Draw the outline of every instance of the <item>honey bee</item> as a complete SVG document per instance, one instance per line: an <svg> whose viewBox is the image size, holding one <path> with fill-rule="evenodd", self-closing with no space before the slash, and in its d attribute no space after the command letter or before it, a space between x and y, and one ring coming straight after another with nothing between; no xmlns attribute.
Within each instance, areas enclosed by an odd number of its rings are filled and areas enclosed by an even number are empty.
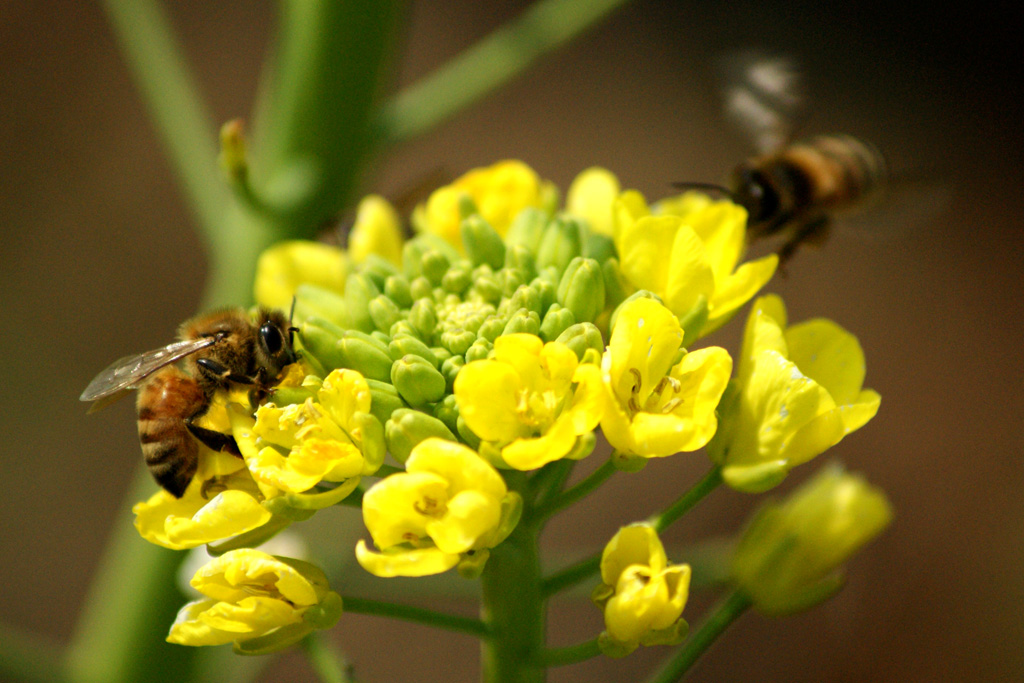
<svg viewBox="0 0 1024 683"><path fill-rule="evenodd" d="M294 330L281 312L260 308L252 318L242 309L225 309L198 316L183 323L178 330L179 341L151 351L119 359L96 376L81 395L81 401L98 401L89 412L108 404L137 386L138 433L144 457L151 473L159 485L176 497L181 497L196 473L199 459L197 440L215 451L226 451L238 455L237 445L232 436L202 427L195 422L208 410L214 392L241 386L250 387L250 397L254 404L263 398L285 366L295 361L292 339ZM173 364L180 360L184 362L186 373Z"/></svg>
<svg viewBox="0 0 1024 683"><path fill-rule="evenodd" d="M736 55L720 63L728 85L724 92L727 115L752 139L759 153L737 164L725 192L748 211L748 237L751 241L781 234L785 238L778 252L781 265L788 261L802 243L823 243L836 216L860 211L878 200L888 189L889 177L886 161L873 145L850 135L821 135L800 141L793 141L793 133L802 117L805 101L799 72L791 60L752 52ZM683 182L680 187L694 186Z"/></svg>

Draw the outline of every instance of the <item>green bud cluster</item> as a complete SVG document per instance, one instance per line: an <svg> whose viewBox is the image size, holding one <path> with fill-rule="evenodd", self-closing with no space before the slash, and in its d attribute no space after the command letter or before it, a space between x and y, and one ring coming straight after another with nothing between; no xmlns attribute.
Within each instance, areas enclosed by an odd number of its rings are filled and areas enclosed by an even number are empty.
<svg viewBox="0 0 1024 683"><path fill-rule="evenodd" d="M568 345L580 359L598 357L605 346L600 329L606 329L610 310L624 299L614 246L609 237L591 233L586 224L568 216L552 217L541 209L527 208L517 216L504 239L468 204L460 227L464 253L433 234L422 234L404 244L401 267L371 256L348 276L343 296L307 284L298 291L296 310L303 313L298 335L307 358L319 372L348 367L366 376L372 396L372 413L384 426L388 451L402 461L417 443L431 436L479 444L479 439L464 425L452 394L455 378L467 363L488 358L499 335L526 333Z"/></svg>

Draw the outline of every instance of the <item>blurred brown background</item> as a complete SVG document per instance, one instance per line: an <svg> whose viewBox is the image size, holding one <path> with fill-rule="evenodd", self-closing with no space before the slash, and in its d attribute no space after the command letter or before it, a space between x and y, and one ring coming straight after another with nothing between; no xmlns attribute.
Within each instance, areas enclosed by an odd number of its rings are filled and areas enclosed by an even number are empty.
<svg viewBox="0 0 1024 683"><path fill-rule="evenodd" d="M815 106L807 132L849 132L873 141L895 161L941 179L953 194L944 217L885 240L840 232L824 250L807 250L768 289L785 296L793 320L826 315L858 334L868 358L867 384L884 396L880 415L832 452L888 492L898 512L895 526L851 564L847 589L822 608L784 621L745 616L694 670L694 681L1024 681L1024 364L1022 360L1022 113L1019 99L1021 11L974 7L964 16L932 6L926 15L893 3L827 10L815 2L672 3L638 0L495 95L425 138L382 160L368 189L395 194L438 166L453 174L503 158L520 157L563 188L584 166L604 164L651 198L666 193L671 180L718 180L751 150L721 118L709 61L724 51L754 45L794 55L804 63ZM115 358L170 342L176 324L193 313L203 286L204 261L181 197L96 2L2 2L0 8L0 283L5 331L0 337L4 389L0 411L0 619L61 642L66 641L139 457L132 407L127 402L90 418L76 396L94 374ZM218 122L247 113L274 16L272 3L208 3L166 2ZM346 616L332 633L365 681L474 681L478 654L472 639L366 617ZM553 525L546 539L552 547L600 546L620 523L645 517L706 470L706 457L699 453L654 463L639 476L622 475L570 517ZM525 3L414 2L398 82L412 82L518 12ZM667 536L677 546L736 529L757 500L720 491ZM654 667L665 651L650 648L622 661L598 660L552 673L552 681L633 681ZM568 645L601 629L598 610L581 600L556 608L551 641ZM271 664L263 680L313 680L301 655L289 655ZM712 339L736 352L737 324ZM692 624L709 600L698 595L686 613ZM812 472L808 466L791 476L794 484Z"/></svg>

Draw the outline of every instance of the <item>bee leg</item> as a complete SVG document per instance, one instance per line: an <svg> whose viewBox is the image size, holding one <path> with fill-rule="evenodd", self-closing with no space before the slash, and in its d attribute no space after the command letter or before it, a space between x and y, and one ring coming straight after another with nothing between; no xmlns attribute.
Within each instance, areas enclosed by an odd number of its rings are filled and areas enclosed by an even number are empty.
<svg viewBox="0 0 1024 683"><path fill-rule="evenodd" d="M253 384L257 381L253 378L245 375L239 375L231 372L229 368L216 361L209 358L200 358L196 362L200 367L222 381L229 381L241 384Z"/></svg>
<svg viewBox="0 0 1024 683"><path fill-rule="evenodd" d="M781 247L778 252L780 268L784 267L795 254L799 246L803 243L821 244L826 239L830 227L830 223L827 217L823 216L800 224Z"/></svg>
<svg viewBox="0 0 1024 683"><path fill-rule="evenodd" d="M202 443L214 451L222 451L240 457L241 455L236 442L232 435L201 427L194 423L195 416L185 420L186 425L191 434Z"/></svg>

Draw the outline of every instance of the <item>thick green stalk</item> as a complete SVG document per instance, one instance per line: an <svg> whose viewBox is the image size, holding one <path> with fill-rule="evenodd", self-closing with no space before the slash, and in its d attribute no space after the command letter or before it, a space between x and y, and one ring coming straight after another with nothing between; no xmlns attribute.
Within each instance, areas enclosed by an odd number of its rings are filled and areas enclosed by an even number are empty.
<svg viewBox="0 0 1024 683"><path fill-rule="evenodd" d="M689 669L722 633L751 606L751 601L745 594L738 590L728 596L713 609L711 614L702 624L696 633L687 640L684 644L653 677L647 683L673 683L681 679Z"/></svg>
<svg viewBox="0 0 1024 683"><path fill-rule="evenodd" d="M61 646L33 633L0 622L0 680L9 680L27 683L61 683L64 679L62 658L63 652Z"/></svg>
<svg viewBox="0 0 1024 683"><path fill-rule="evenodd" d="M491 637L484 641L482 653L483 681L487 683L543 683L546 671L539 664L545 643L545 605L541 590L541 574L538 543L540 525L530 518L529 511L525 509L522 521L505 541L492 550L481 577L483 599L482 616L491 632ZM513 479L509 487L524 488L527 483Z"/></svg>
<svg viewBox="0 0 1024 683"><path fill-rule="evenodd" d="M702 500L722 483L721 467L715 464L706 475L665 510L649 519L650 523L658 533L662 532Z"/></svg>
<svg viewBox="0 0 1024 683"><path fill-rule="evenodd" d="M386 144L399 143L423 134L511 80L548 52L560 47L594 25L629 0L540 0L527 9L518 17L499 28L460 55L392 99L381 112L379 123L380 134Z"/></svg>

